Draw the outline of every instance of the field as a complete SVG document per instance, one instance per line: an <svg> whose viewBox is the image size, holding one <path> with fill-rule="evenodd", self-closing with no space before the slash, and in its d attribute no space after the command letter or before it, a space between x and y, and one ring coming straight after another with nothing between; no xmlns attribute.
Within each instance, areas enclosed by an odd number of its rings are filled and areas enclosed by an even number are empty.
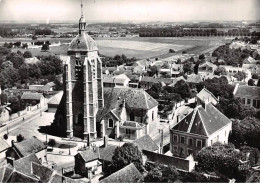
<svg viewBox="0 0 260 186"><path fill-rule="evenodd" d="M213 50L217 47L225 43L230 42L230 39L226 39L225 37L190 37L174 38L166 37L161 38L157 37L155 38L151 37L135 37L131 38L121 37L119 38L94 38L97 43L99 50L100 54L113 57L117 54L124 54L128 57L135 57L138 59L140 59L157 56L170 56L175 54L169 54L169 49L173 49L177 52L185 51L188 53L198 54L211 52ZM39 38L39 40L48 40L51 42L60 42L63 44L58 47L51 47L50 52L43 52L39 49L30 49L33 55L46 55L53 54L60 55L58 54L65 55L68 48L68 44L73 38L45 38ZM14 38L10 39L6 38L0 38L0 44L3 44L5 42L13 42L17 41L26 42L31 42L30 38ZM19 49L19 50L23 52L23 49ZM16 51L17 49L12 49Z"/></svg>

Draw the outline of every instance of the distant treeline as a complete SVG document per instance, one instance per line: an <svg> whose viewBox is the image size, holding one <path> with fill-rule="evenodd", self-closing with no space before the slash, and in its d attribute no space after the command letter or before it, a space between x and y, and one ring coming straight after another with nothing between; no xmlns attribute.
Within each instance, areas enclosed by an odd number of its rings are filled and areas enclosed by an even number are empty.
<svg viewBox="0 0 260 186"><path fill-rule="evenodd" d="M220 31L214 28L210 29L194 29L174 28L170 27L168 28L140 28L139 31L139 36L142 37L175 37L194 36L256 36L260 35L260 32L250 32L250 30L248 29L232 29L225 32L226 31Z"/></svg>

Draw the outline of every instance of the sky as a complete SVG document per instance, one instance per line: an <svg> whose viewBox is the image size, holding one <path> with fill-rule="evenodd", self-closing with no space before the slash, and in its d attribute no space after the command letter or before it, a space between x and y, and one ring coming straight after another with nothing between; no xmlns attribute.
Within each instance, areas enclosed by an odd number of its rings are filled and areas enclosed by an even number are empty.
<svg viewBox="0 0 260 186"><path fill-rule="evenodd" d="M83 0L84 8L84 15L87 21L167 21L171 22L192 21L227 21L260 20L260 0ZM31 21L37 22L48 21L52 22L59 21L77 21L80 16L80 0L0 0L0 21L8 22L9 21L26 22Z"/></svg>

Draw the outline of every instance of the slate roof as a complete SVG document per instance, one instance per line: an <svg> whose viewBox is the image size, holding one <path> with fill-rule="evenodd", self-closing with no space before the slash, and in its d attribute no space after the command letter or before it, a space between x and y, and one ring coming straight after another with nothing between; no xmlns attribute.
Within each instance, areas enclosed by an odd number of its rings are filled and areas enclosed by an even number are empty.
<svg viewBox="0 0 260 186"><path fill-rule="evenodd" d="M56 105L60 105L59 104L61 100L63 95L63 91L60 91L60 92L54 95L48 102L48 104Z"/></svg>
<svg viewBox="0 0 260 186"><path fill-rule="evenodd" d="M156 144L151 138L149 135L147 135L140 137L141 138L134 140L136 141L133 141L134 144L138 146L141 150L145 150L152 151L152 152L158 150L158 146Z"/></svg>
<svg viewBox="0 0 260 186"><path fill-rule="evenodd" d="M8 181L8 183L38 183L39 181L38 179L22 173L17 171L14 171L11 176L11 177Z"/></svg>
<svg viewBox="0 0 260 186"><path fill-rule="evenodd" d="M209 136L225 126L231 123L231 120L230 120L223 114L210 103L209 103L205 105L205 110L202 106L198 106L184 118L175 126L174 125L173 130L179 131L196 134L207 136Z"/></svg>
<svg viewBox="0 0 260 186"><path fill-rule="evenodd" d="M188 75L187 82L192 83L198 83L202 82L202 80L200 76L201 75L192 74L190 75Z"/></svg>
<svg viewBox="0 0 260 186"><path fill-rule="evenodd" d="M114 152L117 147L118 146L110 145L105 146L107 147L101 146L98 150L97 147L95 151L91 148L84 151L79 152L78 154L83 158L85 162L88 162L99 159L109 161L111 162L112 161L112 157Z"/></svg>
<svg viewBox="0 0 260 186"><path fill-rule="evenodd" d="M140 123L133 121L124 121L120 127L127 128L131 128L140 129L144 127L145 126L141 123Z"/></svg>
<svg viewBox="0 0 260 186"><path fill-rule="evenodd" d="M43 95L42 93L36 93L24 92L21 98L21 99L26 100L40 100Z"/></svg>
<svg viewBox="0 0 260 186"><path fill-rule="evenodd" d="M218 100L210 91L205 88L203 88L197 95L198 98L205 103L206 99L208 102L212 102L210 103L215 104L219 101Z"/></svg>
<svg viewBox="0 0 260 186"><path fill-rule="evenodd" d="M9 164L5 166L4 166L2 170L0 171L2 171L2 175L0 180L1 182L0 183L6 183L8 181L12 174L14 170L14 168Z"/></svg>
<svg viewBox="0 0 260 186"><path fill-rule="evenodd" d="M9 146L5 140L1 138L0 139L0 152L1 152L9 148Z"/></svg>
<svg viewBox="0 0 260 186"><path fill-rule="evenodd" d="M22 173L29 175L31 175L32 172L32 168L31 164L34 163L32 162L40 164L40 162L37 157L34 153L31 154L26 156L15 161L14 162L14 166L15 170L16 170Z"/></svg>
<svg viewBox="0 0 260 186"><path fill-rule="evenodd" d="M104 91L104 103L105 107L101 110L100 109L97 115L97 121L99 121L109 112L115 108L118 104L118 102L122 103L124 99L125 100L126 108L133 109L141 109L148 110L158 105L158 102L153 98L145 91L142 89L135 89L127 87L119 87L109 88L107 87L103 89Z"/></svg>
<svg viewBox="0 0 260 186"><path fill-rule="evenodd" d="M71 42L69 46L68 52L69 51L96 51L98 50L96 42L85 32L81 33L83 34L78 34Z"/></svg>
<svg viewBox="0 0 260 186"><path fill-rule="evenodd" d="M22 156L26 156L32 153L36 153L44 149L45 149L45 145L39 140L35 137L31 137L31 138L23 140L23 141L18 143L14 143L15 148L20 152Z"/></svg>
<svg viewBox="0 0 260 186"><path fill-rule="evenodd" d="M105 178L100 181L100 183L139 183L143 181L143 177L142 175L137 169L132 162L131 164L130 164L116 172Z"/></svg>
<svg viewBox="0 0 260 186"><path fill-rule="evenodd" d="M234 96L237 97L244 97L252 99L256 99L260 100L260 87L255 86L239 85L238 84L237 90L235 87Z"/></svg>

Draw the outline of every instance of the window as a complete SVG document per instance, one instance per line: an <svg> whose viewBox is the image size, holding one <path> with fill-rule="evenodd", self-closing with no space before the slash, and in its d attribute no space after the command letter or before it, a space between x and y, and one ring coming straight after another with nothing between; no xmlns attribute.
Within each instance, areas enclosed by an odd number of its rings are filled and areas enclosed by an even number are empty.
<svg viewBox="0 0 260 186"><path fill-rule="evenodd" d="M129 135L136 133L135 132L135 131L130 129L126 129L126 134Z"/></svg>
<svg viewBox="0 0 260 186"><path fill-rule="evenodd" d="M196 147L200 147L201 149L202 145L202 140L197 140L196 143Z"/></svg>
<svg viewBox="0 0 260 186"><path fill-rule="evenodd" d="M184 148L182 147L180 147L180 154L184 154Z"/></svg>
<svg viewBox="0 0 260 186"><path fill-rule="evenodd" d="M213 145L213 140L211 140L211 145Z"/></svg>
<svg viewBox="0 0 260 186"><path fill-rule="evenodd" d="M184 145L185 141L185 137L183 136L181 136L181 143L183 143Z"/></svg>
<svg viewBox="0 0 260 186"><path fill-rule="evenodd" d="M250 105L251 103L251 99L247 99L247 104Z"/></svg>
<svg viewBox="0 0 260 186"><path fill-rule="evenodd" d="M256 109L257 105L257 100L253 100L253 105Z"/></svg>
<svg viewBox="0 0 260 186"><path fill-rule="evenodd" d="M111 119L109 119L109 126L107 127L112 128L114 127L114 121Z"/></svg>
<svg viewBox="0 0 260 186"><path fill-rule="evenodd" d="M173 148L173 152L178 152L178 146L175 146L174 144Z"/></svg>
<svg viewBox="0 0 260 186"><path fill-rule="evenodd" d="M191 149L187 149L188 155L193 154L193 150Z"/></svg>
<svg viewBox="0 0 260 186"><path fill-rule="evenodd" d="M152 122L154 119L154 111L152 111Z"/></svg>
<svg viewBox="0 0 260 186"><path fill-rule="evenodd" d="M193 144L193 139L191 138L189 138L188 143L189 146L192 146Z"/></svg>
<svg viewBox="0 0 260 186"><path fill-rule="evenodd" d="M244 98L242 98L242 103L245 104L246 104L246 99Z"/></svg>
<svg viewBox="0 0 260 186"><path fill-rule="evenodd" d="M82 73L82 67L80 59L76 59L75 64L75 79L78 80L82 79L83 74Z"/></svg>
<svg viewBox="0 0 260 186"><path fill-rule="evenodd" d="M177 135L173 135L173 140L174 142L178 142L178 136Z"/></svg>
<svg viewBox="0 0 260 186"><path fill-rule="evenodd" d="M130 121L135 121L135 117L134 113L131 112L130 115Z"/></svg>

